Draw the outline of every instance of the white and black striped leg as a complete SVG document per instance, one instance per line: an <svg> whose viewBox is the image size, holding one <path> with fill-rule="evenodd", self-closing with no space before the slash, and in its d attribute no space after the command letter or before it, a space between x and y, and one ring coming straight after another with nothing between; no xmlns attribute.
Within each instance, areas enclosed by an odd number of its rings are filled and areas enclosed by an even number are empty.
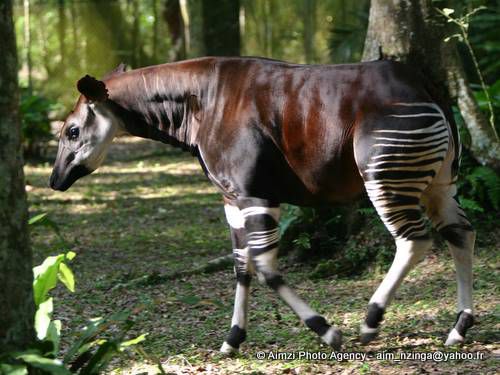
<svg viewBox="0 0 500 375"><path fill-rule="evenodd" d="M396 240L397 250L394 260L386 276L370 300L366 318L361 327L361 334L360 338L362 343L365 344L375 339L378 334L380 321L382 321L385 310L392 299L397 289L407 274L424 256L427 250L431 248L432 242L430 239L423 238L414 240L404 239L400 239Z"/></svg>
<svg viewBox="0 0 500 375"><path fill-rule="evenodd" d="M428 215L436 229L446 241L454 260L456 271L458 299L457 312L458 310L457 318L453 328L448 335L445 345L452 345L464 342L466 331L474 325L473 304L473 274L472 270L474 245L475 241L475 233L463 210L459 205L456 199L456 186L453 184L440 184L435 187L431 187L426 194L424 202Z"/></svg>
<svg viewBox="0 0 500 375"><path fill-rule="evenodd" d="M244 342L246 335L248 317L248 303L251 279L251 271L248 259L248 251L246 233L244 226L244 220L239 208L228 203L225 207L226 218L230 227L235 267L234 267L236 278L236 286L234 308L231 324L231 329L220 350L222 353L229 354L238 351L240 344Z"/></svg>
<svg viewBox="0 0 500 375"><path fill-rule="evenodd" d="M421 260L432 245L432 241L427 236L427 231L421 210L417 205L420 199L419 188L411 189L409 193L414 194L413 190L417 191L416 195L408 195L407 188L398 187L382 187L366 183L370 198L383 222L395 239L396 245L396 253L392 264L386 276L370 300L365 321L361 325L360 339L363 344L367 344L378 336L380 323L383 319L384 312L402 281L411 269Z"/></svg>
<svg viewBox="0 0 500 375"><path fill-rule="evenodd" d="M279 222L279 206L273 206L266 201L258 200L246 200L240 207L245 219L245 228L247 232L248 243L250 258L255 268L259 280L264 282L270 287L277 292L282 299L289 305L299 318L325 342L336 350L340 349L342 338L341 332L328 324L325 318L309 307L284 281L281 275L278 271L277 262L279 235L278 220Z"/></svg>
<svg viewBox="0 0 500 375"><path fill-rule="evenodd" d="M445 345L452 345L464 342L466 332L474 323L472 289L473 291L473 274L472 270L473 256L473 251L475 239L475 232L470 228L465 228L459 225L455 227L451 225L442 229L440 233L446 232L445 238L446 238L453 257L456 269L458 298L458 312L456 321L454 327L448 335Z"/></svg>

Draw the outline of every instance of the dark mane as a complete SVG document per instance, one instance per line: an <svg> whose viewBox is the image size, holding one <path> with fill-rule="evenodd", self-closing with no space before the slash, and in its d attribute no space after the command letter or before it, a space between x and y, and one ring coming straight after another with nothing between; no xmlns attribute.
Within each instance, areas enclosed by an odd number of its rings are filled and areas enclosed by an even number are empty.
<svg viewBox="0 0 500 375"><path fill-rule="evenodd" d="M110 87L110 100L114 109L121 119L126 129L130 134L163 142L183 149L195 154L196 146L193 141L197 131L198 123L194 115L202 106L199 98L203 97L207 89L207 75L201 74L200 67L193 70L187 69L193 62L182 62L161 65L129 71L119 75L112 76L107 82L107 87Z"/></svg>

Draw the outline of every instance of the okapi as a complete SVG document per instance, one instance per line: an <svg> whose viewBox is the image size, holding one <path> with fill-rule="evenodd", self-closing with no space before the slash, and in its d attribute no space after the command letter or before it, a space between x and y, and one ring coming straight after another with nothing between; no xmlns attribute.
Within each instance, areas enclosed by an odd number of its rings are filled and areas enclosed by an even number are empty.
<svg viewBox="0 0 500 375"><path fill-rule="evenodd" d="M341 345L341 332L310 307L284 282L277 265L280 203L308 206L350 201L366 190L378 214L394 238L397 250L389 271L369 301L367 315L361 327L361 342L367 343L376 338L385 311L404 277L423 257L432 244L424 217L424 213L449 245L456 267L458 287L458 317L446 341L447 345L463 342L467 329L473 325L472 279L472 262L475 233L456 199L456 186L460 149L458 133L449 107L439 102L421 76L404 64L384 60L357 64L335 65L301 65L260 58L226 58L208 57L126 71L121 65L101 81L87 75L78 81L77 87L81 95L62 127L58 152L50 182L52 189L65 191L78 179L96 170L100 165L112 140L118 135L127 134L152 139L184 148L197 157L207 177L222 193L233 246L236 280L235 302L230 332L220 350L227 353L237 350L246 337L249 287L254 273L276 292L306 325L337 351Z"/></svg>

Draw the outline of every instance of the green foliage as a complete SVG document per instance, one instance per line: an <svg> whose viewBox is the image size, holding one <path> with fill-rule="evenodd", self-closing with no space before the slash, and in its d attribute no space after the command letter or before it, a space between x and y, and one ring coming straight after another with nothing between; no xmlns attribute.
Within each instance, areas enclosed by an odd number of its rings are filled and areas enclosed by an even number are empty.
<svg viewBox="0 0 500 375"><path fill-rule="evenodd" d="M461 205L472 218L478 218L479 215L487 220L490 216L493 218L500 206L500 176L492 169L486 166L480 166L471 155L467 148L470 143L470 136L465 127L462 119L457 108L453 106L454 116L458 125L461 139L464 146L459 174L457 183L458 191L458 198ZM491 96L496 104L499 96L495 83L494 95Z"/></svg>
<svg viewBox="0 0 500 375"><path fill-rule="evenodd" d="M303 232L301 233L300 233L299 237L294 240L293 241L294 244L301 248L305 250L311 249L311 241L309 233Z"/></svg>
<svg viewBox="0 0 500 375"><path fill-rule="evenodd" d="M493 83L493 84L486 88L488 95L482 90L481 86L476 84L471 84L475 98L481 110L487 113L489 109L490 102L488 100L488 96L491 102L492 108L494 114L494 118L496 119L500 118L500 79L499 79ZM497 133L500 128L500 122L496 120L496 124Z"/></svg>
<svg viewBox="0 0 500 375"><path fill-rule="evenodd" d="M143 334L132 339L125 340L126 333L133 327L134 323L130 318L130 311L122 311L108 316L91 319L77 339L69 349L63 359L63 363L68 365L71 364L70 369L72 373L77 373L81 375L94 374L99 374L105 369L114 356L123 352L129 347L144 341L147 334ZM112 326L116 333L112 336L105 332L109 332Z"/></svg>
<svg viewBox="0 0 500 375"><path fill-rule="evenodd" d="M49 114L53 107L53 103L49 100L42 96L30 93L27 88L21 88L20 108L21 122L21 135L23 150L25 155L33 157L39 157L43 155L44 147L51 137L51 132Z"/></svg>
<svg viewBox="0 0 500 375"><path fill-rule="evenodd" d="M368 200L364 200L361 207L341 206L329 209L301 208L293 206L285 206L280 224L283 235L281 246L282 252L292 249L296 250L296 256L299 261L314 261L316 265L314 270L310 273L310 277L315 279L333 276L343 277L361 273L368 267L373 266L386 269L392 260L394 253L393 242Z"/></svg>
<svg viewBox="0 0 500 375"><path fill-rule="evenodd" d="M470 28L469 35L471 43L475 48L479 64L487 82L493 81L497 79L500 68L500 41L498 37L498 31L500 27L500 13L496 7L490 7L474 15L470 22Z"/></svg>
<svg viewBox="0 0 500 375"><path fill-rule="evenodd" d="M469 160L461 170L461 177L458 182L459 192L459 200L462 207L472 215L485 212L495 213L500 207L500 176L492 169L488 167L468 164L472 161Z"/></svg>
<svg viewBox="0 0 500 375"><path fill-rule="evenodd" d="M64 248L69 248L69 245L62 234L56 222L55 222L47 216L47 213L42 213L30 218L28 224L34 226L41 226L49 228L56 236L58 240L58 246Z"/></svg>
<svg viewBox="0 0 500 375"><path fill-rule="evenodd" d="M374 267L381 270L386 270L392 262L394 255L394 247L392 239L376 214L374 209L370 207L365 207L356 210L356 214L363 217L363 225L345 241L339 249L330 255L330 259L320 261L310 275L311 279L318 279L335 276L336 277L347 277L360 274L370 267Z"/></svg>
<svg viewBox="0 0 500 375"><path fill-rule="evenodd" d="M60 254L56 256L51 256L45 259L41 265L34 267L33 271L34 275L34 284L33 284L35 304L37 307L48 299L48 292L56 286L58 278L71 292L74 292L74 277L72 272L65 262L72 260L77 255L71 251L66 254Z"/></svg>
<svg viewBox="0 0 500 375"><path fill-rule="evenodd" d="M347 63L360 61L362 56L369 14L369 2L363 0L355 3L357 8L347 12L346 16L335 20L330 31L328 46L330 56L332 63Z"/></svg>
<svg viewBox="0 0 500 375"><path fill-rule="evenodd" d="M36 368L41 370L45 373L57 375L67 375L71 374L63 365L61 361L56 359L48 358L33 350L17 353L13 356L16 360L22 361L31 367ZM26 367L24 367L24 371L28 372Z"/></svg>

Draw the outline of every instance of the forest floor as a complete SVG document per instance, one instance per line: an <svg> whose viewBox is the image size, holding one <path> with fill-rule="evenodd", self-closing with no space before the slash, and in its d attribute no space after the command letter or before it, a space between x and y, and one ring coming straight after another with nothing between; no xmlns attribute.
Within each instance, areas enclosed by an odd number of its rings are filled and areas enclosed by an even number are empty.
<svg viewBox="0 0 500 375"><path fill-rule="evenodd" d="M76 290L74 294L60 287L54 290L55 318L63 320L63 347L73 340L88 319L127 309L131 310L135 324L127 335L131 338L147 332L146 340L141 344L143 352L127 351L107 369L110 374L158 374L154 359L160 360L166 373L337 374L498 373L500 352L499 339L498 279L500 230L486 232L479 229L474 270L477 323L468 333L466 345L445 349L443 340L455 321L456 290L453 263L447 250L435 247L426 258L408 277L386 314L380 339L364 347L358 341L358 328L371 295L384 275L380 273L365 273L349 279L331 277L313 281L309 276L314 267L308 264L293 264L285 259L281 259L281 268L290 284L316 309L344 331L343 351L367 354L366 360L318 360L297 358L307 352L311 355L330 355L330 349L322 344L269 289L255 283L251 294L249 332L240 354L233 358L225 358L217 352L229 329L232 311L234 282L232 267L228 266L216 272L188 274L171 279L161 276L193 269L213 259L230 253L231 246L220 197L204 176L196 160L189 155L157 143L123 138L114 144L105 165L93 174L80 180L67 193L55 192L46 187L51 168L49 164L28 164L25 169L31 215L47 212L77 255L71 264L76 276ZM44 227L32 227L32 242L36 265L47 256L63 252L54 233ZM376 359L382 356L400 356L402 352L419 352L434 353L436 361ZM457 360L439 361L439 352L480 352L483 360ZM279 352L297 356L293 360L269 359L270 354ZM268 359L256 359L259 352L264 352Z"/></svg>

